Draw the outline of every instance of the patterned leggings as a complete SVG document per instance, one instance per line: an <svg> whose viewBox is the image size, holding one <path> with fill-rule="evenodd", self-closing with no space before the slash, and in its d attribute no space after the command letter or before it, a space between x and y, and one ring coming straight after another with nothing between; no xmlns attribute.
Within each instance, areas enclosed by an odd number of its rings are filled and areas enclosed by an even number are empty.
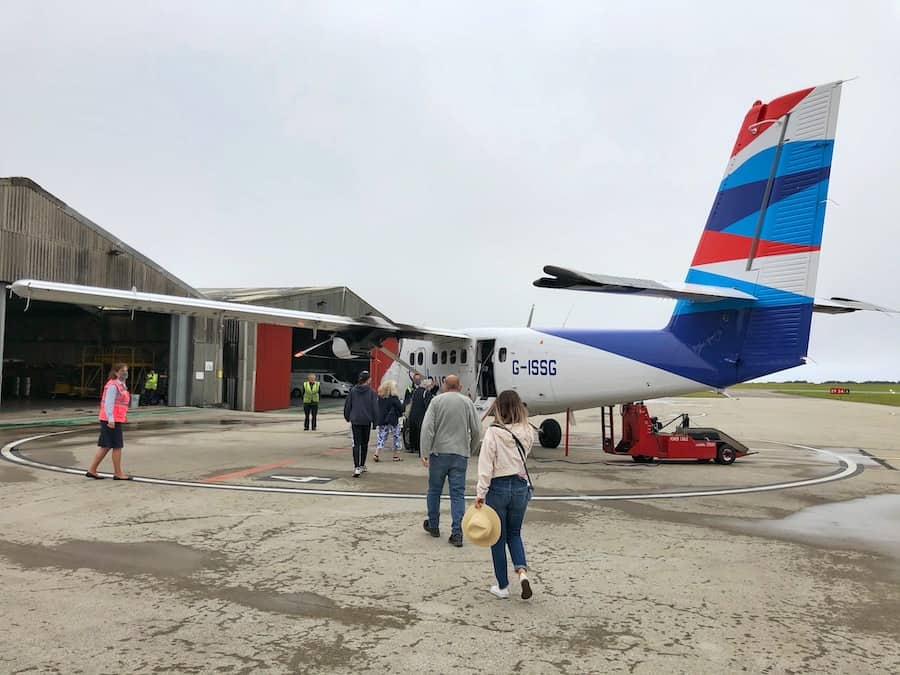
<svg viewBox="0 0 900 675"><path fill-rule="evenodd" d="M387 439L389 435L393 436L394 451L401 449L401 431L399 425L382 425L377 427L377 449L380 450L384 448Z"/></svg>

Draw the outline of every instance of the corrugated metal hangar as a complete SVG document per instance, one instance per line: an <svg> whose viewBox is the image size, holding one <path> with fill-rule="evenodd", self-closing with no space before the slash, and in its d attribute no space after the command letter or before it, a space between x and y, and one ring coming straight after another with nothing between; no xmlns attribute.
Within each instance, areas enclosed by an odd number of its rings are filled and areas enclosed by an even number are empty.
<svg viewBox="0 0 900 675"><path fill-rule="evenodd" d="M243 410L270 410L290 407L291 371L330 372L348 380L368 362L338 360L325 350L292 361L292 354L314 343L312 330L252 324L245 321L225 321L139 312L135 313L24 300L3 291L0 298L0 406L13 400L24 406L54 398L98 399L110 365L121 361L130 365L132 391L139 392L150 367L159 372L159 397L169 405L220 406ZM346 287L194 289L27 178L0 178L0 288L18 279L31 279L222 300L359 317L382 314Z"/></svg>

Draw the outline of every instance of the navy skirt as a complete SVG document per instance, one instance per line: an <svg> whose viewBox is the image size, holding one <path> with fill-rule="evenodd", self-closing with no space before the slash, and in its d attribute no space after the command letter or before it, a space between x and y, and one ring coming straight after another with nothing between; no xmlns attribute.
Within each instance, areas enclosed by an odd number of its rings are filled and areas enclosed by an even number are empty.
<svg viewBox="0 0 900 675"><path fill-rule="evenodd" d="M115 428L110 428L107 422L100 421L100 433L98 443L98 447L112 449L120 449L124 447L123 434L123 423L115 423Z"/></svg>

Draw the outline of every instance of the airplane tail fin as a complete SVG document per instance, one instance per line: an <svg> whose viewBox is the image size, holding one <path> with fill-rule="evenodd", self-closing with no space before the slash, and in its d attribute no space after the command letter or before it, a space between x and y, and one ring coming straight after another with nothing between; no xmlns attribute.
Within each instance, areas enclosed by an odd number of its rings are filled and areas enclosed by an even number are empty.
<svg viewBox="0 0 900 675"><path fill-rule="evenodd" d="M758 101L746 113L685 282L739 290L756 299L729 298L713 302L679 299L667 329L707 362L722 364L721 381L742 381L802 364L807 350L841 87L840 81L783 95L766 104Z"/></svg>

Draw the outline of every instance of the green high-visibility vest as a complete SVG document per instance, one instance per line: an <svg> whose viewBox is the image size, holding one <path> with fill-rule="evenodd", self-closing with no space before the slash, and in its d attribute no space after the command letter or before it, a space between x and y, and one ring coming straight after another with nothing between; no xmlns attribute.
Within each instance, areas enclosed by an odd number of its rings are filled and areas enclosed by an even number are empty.
<svg viewBox="0 0 900 675"><path fill-rule="evenodd" d="M145 386L145 390L156 390L158 387L158 373L155 373L146 375Z"/></svg>
<svg viewBox="0 0 900 675"><path fill-rule="evenodd" d="M311 383L308 381L303 383L303 389L304 393L303 398L303 403L318 403L319 401L320 382Z"/></svg>

